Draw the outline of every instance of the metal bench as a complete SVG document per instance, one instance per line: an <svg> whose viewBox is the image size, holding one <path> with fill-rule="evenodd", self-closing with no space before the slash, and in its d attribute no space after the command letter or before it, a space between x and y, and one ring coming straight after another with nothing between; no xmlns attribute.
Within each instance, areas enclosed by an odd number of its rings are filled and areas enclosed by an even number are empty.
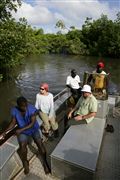
<svg viewBox="0 0 120 180"><path fill-rule="evenodd" d="M84 180L89 179L93 179L96 170L97 164L98 159L103 136L105 123L106 119L95 118L90 124L87 124L71 126L66 133L51 155L51 164L52 174L60 178L61 179L69 179L73 180L73 178L78 179Z"/></svg>
<svg viewBox="0 0 120 180"><path fill-rule="evenodd" d="M85 180L88 179L93 179L96 169L101 145L106 121L106 117L108 113L108 100L102 101L103 100L98 100L98 111L95 118L94 119L90 124L84 124L73 126L70 127L53 152L51 155L51 164L52 174L60 178L61 179L71 179L73 180L73 178Z"/></svg>
<svg viewBox="0 0 120 180"><path fill-rule="evenodd" d="M1 179L10 179L19 169L22 165L19 157L17 153L17 151L19 147L16 136L13 136L7 140L0 148L0 175Z"/></svg>

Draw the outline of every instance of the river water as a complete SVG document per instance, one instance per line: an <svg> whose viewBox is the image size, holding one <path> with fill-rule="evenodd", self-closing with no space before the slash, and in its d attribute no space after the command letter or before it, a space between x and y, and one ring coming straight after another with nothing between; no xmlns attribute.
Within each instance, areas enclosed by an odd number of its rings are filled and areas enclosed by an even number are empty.
<svg viewBox="0 0 120 180"><path fill-rule="evenodd" d="M75 68L80 76L80 77L82 81L83 77L84 71L88 71L90 72L94 70L99 59L98 57L90 57L78 56L58 55L39 55L41 56L36 56L30 57L25 59L25 64L24 64L19 67L15 69L13 74L17 77L5 82L0 83L0 124L1 122L3 127L7 124L10 119L10 110L13 105L15 105L16 98L21 95L26 97L29 101L30 103L34 104L35 102L36 93L38 93L39 89L39 84L42 82L46 82L50 85L50 90L54 95L61 91L65 87L66 77L69 75L72 68ZM106 58L104 59L105 65L105 71L110 73L110 77L109 92L120 92L120 59L116 59Z"/></svg>

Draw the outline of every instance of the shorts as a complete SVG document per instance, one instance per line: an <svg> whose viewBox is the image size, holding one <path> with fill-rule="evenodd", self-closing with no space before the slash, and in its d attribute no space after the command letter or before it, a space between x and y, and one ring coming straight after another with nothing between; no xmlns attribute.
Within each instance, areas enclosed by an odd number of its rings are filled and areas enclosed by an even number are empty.
<svg viewBox="0 0 120 180"><path fill-rule="evenodd" d="M34 140L41 139L40 131L38 130L36 130L36 132L30 135L27 135L22 133L17 136L18 142L29 142L30 138L33 138Z"/></svg>

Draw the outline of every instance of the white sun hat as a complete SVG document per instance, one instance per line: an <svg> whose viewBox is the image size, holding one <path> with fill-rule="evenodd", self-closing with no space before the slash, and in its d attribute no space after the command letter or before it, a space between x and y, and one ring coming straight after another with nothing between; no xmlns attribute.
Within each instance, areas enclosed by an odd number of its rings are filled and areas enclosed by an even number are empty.
<svg viewBox="0 0 120 180"><path fill-rule="evenodd" d="M91 87L88 85L84 85L81 91L84 92L92 93L91 92Z"/></svg>

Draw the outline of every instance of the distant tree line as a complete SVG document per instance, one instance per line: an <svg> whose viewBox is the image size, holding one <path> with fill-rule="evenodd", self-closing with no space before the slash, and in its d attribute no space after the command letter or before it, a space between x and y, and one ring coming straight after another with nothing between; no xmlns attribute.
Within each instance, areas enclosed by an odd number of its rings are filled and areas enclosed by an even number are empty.
<svg viewBox="0 0 120 180"><path fill-rule="evenodd" d="M56 26L60 30L55 34L44 34L43 29L36 29L27 24L27 20L25 18L21 18L17 23L11 14L11 11L17 11L17 7L22 5L20 0L13 0L9 1L3 0L0 4L0 80L5 71L21 63L22 58L29 55L34 54L46 54L44 53L52 54L50 53L61 54L88 55L116 57L119 58L120 56L120 12L118 12L114 21L109 20L107 16L102 14L100 18L96 20L91 20L93 19L87 17L83 25L81 30L77 29L73 26L67 28L62 20L56 21ZM62 30L66 29L69 31L65 34L62 34Z"/></svg>

